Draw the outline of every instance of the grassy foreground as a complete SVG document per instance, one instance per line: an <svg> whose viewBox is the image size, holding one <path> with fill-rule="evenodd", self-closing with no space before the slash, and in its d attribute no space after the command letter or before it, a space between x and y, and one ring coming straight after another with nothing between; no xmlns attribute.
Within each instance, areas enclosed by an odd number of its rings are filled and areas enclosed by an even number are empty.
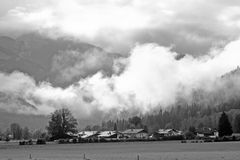
<svg viewBox="0 0 240 160"><path fill-rule="evenodd" d="M85 159L94 160L137 160L139 155L139 160L225 160L235 160L239 159L240 155L240 142L229 142L207 143L181 143L178 141L165 142L162 141L158 142L137 142L115 143L99 143L77 144L54 144L40 145L24 146L20 146L15 143L0 143L0 159L9 160L26 160L30 159L37 160L81 160Z"/></svg>

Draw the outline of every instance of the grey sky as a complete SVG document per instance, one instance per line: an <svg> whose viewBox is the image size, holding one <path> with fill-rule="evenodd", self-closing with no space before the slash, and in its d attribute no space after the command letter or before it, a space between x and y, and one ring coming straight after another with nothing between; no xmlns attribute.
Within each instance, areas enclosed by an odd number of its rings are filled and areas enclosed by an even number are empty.
<svg viewBox="0 0 240 160"><path fill-rule="evenodd" d="M1 1L0 16L0 28L3 33L16 33L21 34L22 32L37 31L45 34L49 36L64 36L68 35L73 36L83 41L98 45L110 51L119 52L127 52L137 43L145 43L154 42L166 46L173 46L173 49L180 53L196 55L206 54L211 47L221 46L239 36L240 18L240 1L214 0L161 0L163 1L153 0L146 1L140 0L133 0L129 1L121 0L112 1L108 0L91 0L87 1L67 0L45 0L41 1L19 0Z"/></svg>
<svg viewBox="0 0 240 160"><path fill-rule="evenodd" d="M0 108L21 113L47 114L63 106L68 106L78 117L85 118L92 116L94 112L106 114L114 111L117 114L123 111L138 111L145 113L158 106L167 107L175 104L179 97L191 101L192 91L200 89L210 93L215 93L216 89L225 85L216 83L218 78L236 68L239 64L240 56L239 52L240 48L239 32L240 26L240 2L224 0L114 0L42 0L37 2L32 0L15 0L7 1L1 2L0 13L0 34L19 35L17 41L4 37L0 38L4 44L2 54L6 57L10 48L14 50L23 42L23 52L28 51L15 59L3 60L8 68L13 68L14 72L0 72L0 92L4 101L0 104ZM56 86L48 77L39 82L31 73L36 73L40 67L35 64L42 64L44 73L50 71L46 77L56 76L58 81L70 82L65 86ZM37 110L26 109L26 105L35 106ZM176 59L179 53L187 55L180 59ZM33 69L27 73L20 68ZM121 56L113 53L127 54L127 56ZM238 79L235 85L240 86ZM25 35L31 32L35 33Z"/></svg>

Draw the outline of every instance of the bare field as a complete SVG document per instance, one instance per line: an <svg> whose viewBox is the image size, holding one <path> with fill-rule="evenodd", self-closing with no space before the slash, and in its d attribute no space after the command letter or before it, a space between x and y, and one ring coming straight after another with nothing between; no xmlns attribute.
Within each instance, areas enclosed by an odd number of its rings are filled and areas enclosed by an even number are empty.
<svg viewBox="0 0 240 160"><path fill-rule="evenodd" d="M91 160L137 160L137 155L139 155L139 160L238 160L240 157L240 142L229 142L207 143L181 143L177 141L172 142L137 142L115 143L100 143L78 144L54 144L40 145L24 146L20 146L15 143L10 143L6 144L0 143L0 159L9 160L25 160L29 159L38 160L83 160L85 153L85 158Z"/></svg>

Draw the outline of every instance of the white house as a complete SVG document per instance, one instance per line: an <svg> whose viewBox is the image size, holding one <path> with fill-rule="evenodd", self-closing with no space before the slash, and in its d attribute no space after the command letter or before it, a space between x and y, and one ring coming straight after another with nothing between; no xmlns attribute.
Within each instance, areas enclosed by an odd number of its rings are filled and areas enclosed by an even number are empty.
<svg viewBox="0 0 240 160"><path fill-rule="evenodd" d="M165 137L169 136L173 136L182 135L182 131L181 131L174 129L159 129L157 133L158 133L160 137L164 137L165 135Z"/></svg>
<svg viewBox="0 0 240 160"><path fill-rule="evenodd" d="M116 131L103 131L99 133L98 137L99 139L112 140L116 140L120 138L122 134L120 132Z"/></svg>
<svg viewBox="0 0 240 160"><path fill-rule="evenodd" d="M87 140L91 140L99 138L98 137L99 132L97 131L80 131L78 134L78 136L82 139Z"/></svg>

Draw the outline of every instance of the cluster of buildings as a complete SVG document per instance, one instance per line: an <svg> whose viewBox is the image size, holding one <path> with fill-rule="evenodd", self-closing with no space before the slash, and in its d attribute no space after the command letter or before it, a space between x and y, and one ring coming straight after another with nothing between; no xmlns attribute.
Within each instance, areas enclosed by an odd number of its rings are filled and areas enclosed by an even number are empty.
<svg viewBox="0 0 240 160"><path fill-rule="evenodd" d="M81 140L87 142L104 141L110 141L132 139L139 139L137 140L144 139L148 139L149 137L149 135L147 131L143 129L129 129L122 132L118 131L83 131L79 132L76 136Z"/></svg>
<svg viewBox="0 0 240 160"><path fill-rule="evenodd" d="M173 129L160 129L156 132L150 135L146 130L142 129L128 129L124 131L82 131L76 134L75 133L75 137L78 137L79 141L86 142L108 141L129 140L145 140L156 139L160 139L164 137L179 136L183 136L183 133L180 131Z"/></svg>
<svg viewBox="0 0 240 160"><path fill-rule="evenodd" d="M78 141L86 142L90 142L109 141L130 140L180 140L186 138L183 132L175 129L160 129L157 131L151 134L149 134L146 130L142 129L128 129L124 131L82 131L74 135L80 140ZM197 130L195 134L197 138L217 138L219 133L215 130L210 129L212 128L204 128Z"/></svg>

